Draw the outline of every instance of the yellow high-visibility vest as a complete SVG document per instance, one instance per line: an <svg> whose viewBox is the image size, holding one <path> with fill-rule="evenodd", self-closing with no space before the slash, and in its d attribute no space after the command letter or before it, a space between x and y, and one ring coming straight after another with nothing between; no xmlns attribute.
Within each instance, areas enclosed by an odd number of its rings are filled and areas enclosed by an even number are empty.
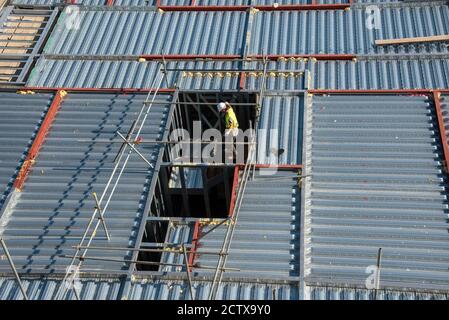
<svg viewBox="0 0 449 320"><path fill-rule="evenodd" d="M236 116L233 109L231 107L227 109L225 116L225 121L226 129L232 129L240 127Z"/></svg>

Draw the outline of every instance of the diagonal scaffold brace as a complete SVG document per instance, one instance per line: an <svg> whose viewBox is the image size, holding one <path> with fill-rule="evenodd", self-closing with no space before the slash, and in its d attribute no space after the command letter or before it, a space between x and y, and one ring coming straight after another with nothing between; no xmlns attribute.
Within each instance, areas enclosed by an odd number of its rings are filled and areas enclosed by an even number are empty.
<svg viewBox="0 0 449 320"><path fill-rule="evenodd" d="M93 208L97 211L98 211L98 219L100 220L106 235L107 239L110 240L110 234L106 225L105 219L103 214L103 210L100 205L97 195L94 191L92 194L92 195L96 204L97 205Z"/></svg>
<svg viewBox="0 0 449 320"><path fill-rule="evenodd" d="M24 300L28 300L28 297L25 289L23 285L20 277L18 273L14 263L8 249L4 240L2 239L4 238L0 238L0 243L6 256L12 270L14 274L16 280L22 293L23 297Z"/></svg>

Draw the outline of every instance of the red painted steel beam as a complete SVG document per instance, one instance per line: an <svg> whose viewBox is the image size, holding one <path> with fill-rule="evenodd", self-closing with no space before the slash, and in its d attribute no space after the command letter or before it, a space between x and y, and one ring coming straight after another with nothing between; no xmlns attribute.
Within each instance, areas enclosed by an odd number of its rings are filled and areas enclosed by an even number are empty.
<svg viewBox="0 0 449 320"><path fill-rule="evenodd" d="M156 0L155 6L159 8L161 5L161 0Z"/></svg>
<svg viewBox="0 0 449 320"><path fill-rule="evenodd" d="M444 120L441 105L440 96L440 92L434 90L433 95L434 103L437 116L437 120L439 129L441 142L443 148L444 160L444 167L446 171L447 174L448 172L449 148L447 140L447 132L444 124Z"/></svg>
<svg viewBox="0 0 449 320"><path fill-rule="evenodd" d="M189 5L193 6L196 6L196 0L191 0L191 4Z"/></svg>
<svg viewBox="0 0 449 320"><path fill-rule="evenodd" d="M25 160L14 183L14 187L19 191L22 189L26 179L44 142L44 141L59 109L61 101L66 94L66 92L62 90L57 91L49 108L40 127L31 147Z"/></svg>
<svg viewBox="0 0 449 320"><path fill-rule="evenodd" d="M240 78L239 85L240 90L244 90L246 85L246 74L245 72L241 72L240 74Z"/></svg>
<svg viewBox="0 0 449 320"><path fill-rule="evenodd" d="M106 5L109 6L113 6L114 4L114 0L107 0Z"/></svg>
<svg viewBox="0 0 449 320"><path fill-rule="evenodd" d="M194 265L195 255L196 257L196 251L198 247L198 238L200 234L200 228L199 221L196 221L194 227L194 229L192 237L192 244L188 259L188 264L187 269L188 267L190 272L190 266Z"/></svg>

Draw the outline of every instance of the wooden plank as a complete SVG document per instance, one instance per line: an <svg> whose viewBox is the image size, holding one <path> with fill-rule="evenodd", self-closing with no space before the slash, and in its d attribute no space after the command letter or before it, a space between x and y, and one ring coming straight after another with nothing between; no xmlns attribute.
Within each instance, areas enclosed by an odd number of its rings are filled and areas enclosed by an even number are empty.
<svg viewBox="0 0 449 320"><path fill-rule="evenodd" d="M405 38L393 39L379 40L375 40L375 44L380 46L381 45L387 45L404 44L417 43L428 42L445 41L449 41L449 35L440 35L436 36L421 37Z"/></svg>

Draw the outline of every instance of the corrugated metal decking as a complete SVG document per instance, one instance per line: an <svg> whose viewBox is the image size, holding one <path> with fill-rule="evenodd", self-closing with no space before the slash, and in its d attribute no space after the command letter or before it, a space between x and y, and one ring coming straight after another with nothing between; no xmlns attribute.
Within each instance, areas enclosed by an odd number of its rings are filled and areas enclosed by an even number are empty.
<svg viewBox="0 0 449 320"><path fill-rule="evenodd" d="M56 60L45 58L41 58L31 74L27 83L29 87L60 87L83 88L149 88L159 71L158 62L152 61L141 62L133 61L80 60ZM242 69L241 62L237 61L167 61L167 69L187 69L183 71L168 71L168 86L172 88L176 85L185 90L239 90L240 73L234 71ZM267 70L278 70L278 73L269 72L266 84L268 90L299 90L304 89L304 73L308 62L303 59L288 59L284 61L269 61ZM250 90L256 90L260 89L262 78L261 71L247 72L245 87ZM261 62L249 62L243 68L249 70L264 70ZM163 87L167 87L164 80Z"/></svg>
<svg viewBox="0 0 449 320"><path fill-rule="evenodd" d="M422 58L394 60L390 59L367 59L361 58L354 61L319 61L291 58L284 60L269 62L267 69L280 71L277 73L268 73L266 85L268 90L337 89L341 90L358 89L416 89L421 88L436 89L449 87L449 60L444 58L435 59ZM151 61L143 62L123 61L87 60L56 60L41 58L34 69L27 83L31 87L116 88L149 88L158 72L157 62ZM167 62L167 68L184 68L188 71L168 71L168 80L171 88L176 84L183 90L239 90L240 74L232 71L226 72L201 72L201 69L216 69L237 70L241 68L240 63L231 61L189 62ZM262 77L258 72L246 72L245 90L256 90L260 89ZM250 62L242 69L257 70L262 69L261 63ZM311 77L309 82L308 71Z"/></svg>
<svg viewBox="0 0 449 320"><path fill-rule="evenodd" d="M59 258L61 254L74 254L74 249L70 247L78 244L95 206L91 192L101 193L112 171L113 161L121 143L112 143L94 142L98 140L119 139L115 131L119 130L125 135L143 104L146 95L82 94L69 94L64 100L22 192L13 194L14 198L5 208L3 227L0 231L8 245L17 268L21 271L37 273L65 270L69 263L69 259ZM154 173L137 155L133 154L111 201L106 217L106 222L111 234L111 241L106 241L103 230L100 228L92 245L126 247L135 245L147 191ZM151 107L150 117L142 131L142 138L151 140L161 139L169 109L169 105L155 105ZM125 268L124 263L85 260L82 270L102 272L117 271ZM123 260L130 252L116 251L90 250L87 256L97 256ZM150 161L156 163L159 147L145 144L140 147ZM163 101L171 101L171 95L159 95L157 99ZM0 269L9 268L6 260L0 260Z"/></svg>
<svg viewBox="0 0 449 320"><path fill-rule="evenodd" d="M343 96L314 96L307 106L305 209L305 278L308 283L351 285L364 286L369 274L366 267L376 265L378 247L383 249L381 277L381 286L438 289L448 288L449 280L449 268L447 180L443 172L441 148L432 100L424 96Z"/></svg>
<svg viewBox="0 0 449 320"><path fill-rule="evenodd" d="M89 279L81 279L80 299L85 300L170 300L189 299L189 287L187 282L183 281L163 281L161 280L151 281L144 279L138 279L130 284L130 290L127 294L123 292L124 282L116 279L108 279L93 278ZM228 300L294 300L298 299L298 287L291 285L233 282L235 283L224 283L220 286L218 295L219 299ZM49 300L54 299L57 291L61 284L61 281L56 279L49 279L44 282L41 279L27 280L22 281L30 299L35 300ZM0 278L0 300L18 300L22 298L20 291L17 286L15 279ZM196 300L207 300L211 283L207 282L194 281L193 286ZM69 291L65 297L66 300L76 300L73 291Z"/></svg>
<svg viewBox="0 0 449 320"><path fill-rule="evenodd" d="M438 43L427 45L377 46L373 43L377 39L383 39L449 34L449 25L443 22L449 20L449 7L445 5L428 6L414 3L404 7L380 7L381 17L381 29L370 29L365 26L366 12L364 8L355 8L350 10L302 11L292 11L258 12L254 21L249 54L262 54L264 48L266 54L398 54L403 55L429 52L433 53L449 51L445 43Z"/></svg>
<svg viewBox="0 0 449 320"><path fill-rule="evenodd" d="M274 172L267 169L256 172L256 179L248 182L234 235L230 249L226 267L240 269L240 271L226 271L225 276L265 279L291 279L299 276L299 248L300 200L298 184L298 173L293 171L282 171ZM201 255L201 251L218 252L222 245L227 226L220 226L199 241L198 254L194 262L200 265L217 266L217 257L212 255ZM214 271L202 270L197 272L201 274ZM206 225L203 229L205 233L210 227Z"/></svg>
<svg viewBox="0 0 449 320"><path fill-rule="evenodd" d="M45 48L44 53L74 55L78 54L91 55L104 55L183 54L199 54L232 55L241 53L243 42L243 29L246 17L245 12L161 12L149 10L104 10L82 9L79 12L79 28L68 28L66 21L69 17L66 9L60 16L58 23ZM168 37L159 37L165 33Z"/></svg>
<svg viewBox="0 0 449 320"><path fill-rule="evenodd" d="M21 95L6 92L0 94L0 217L3 204L13 184L14 179L17 175L21 165L34 138L37 133L39 126L52 99L53 95L49 94Z"/></svg>
<svg viewBox="0 0 449 320"><path fill-rule="evenodd" d="M404 89L414 89L425 88L432 89L449 88L449 59L445 58L439 59L423 59L379 60L370 59L368 60L359 59L356 61L318 61L311 65L311 72L313 79L310 88L319 89L332 89L343 90L358 89L362 90L393 89L399 90Z"/></svg>
<svg viewBox="0 0 449 320"><path fill-rule="evenodd" d="M293 165L302 163L303 112L304 110L304 95L273 95L267 94L262 102L262 107L259 122L259 128L257 150L257 163L264 164L282 165L286 164ZM277 157L273 152L272 148L279 149L284 149L284 153Z"/></svg>

